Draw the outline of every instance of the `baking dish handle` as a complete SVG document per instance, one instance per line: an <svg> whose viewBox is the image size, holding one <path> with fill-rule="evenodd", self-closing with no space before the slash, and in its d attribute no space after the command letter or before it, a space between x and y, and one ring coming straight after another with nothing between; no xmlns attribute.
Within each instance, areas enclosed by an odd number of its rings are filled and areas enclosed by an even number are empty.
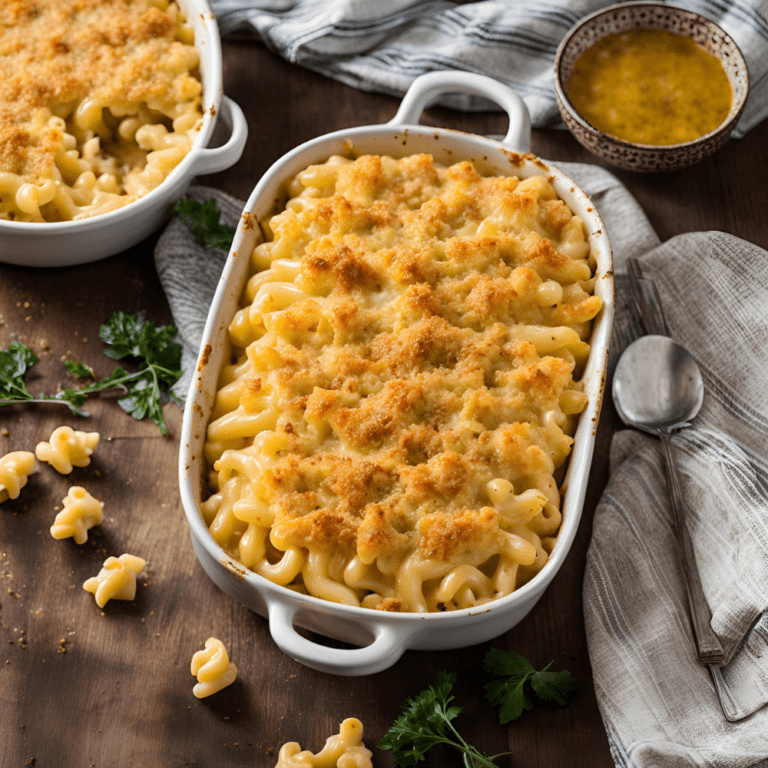
<svg viewBox="0 0 768 768"><path fill-rule="evenodd" d="M506 111L510 121L507 133L501 143L509 149L516 152L529 152L531 128L530 119L527 107L520 97L507 86L488 76L465 72L441 71L424 74L415 79L406 93L395 116L388 124L397 126L418 124L421 114L431 101L441 94L449 92L467 93L485 97L496 103Z"/></svg>
<svg viewBox="0 0 768 768"><path fill-rule="evenodd" d="M245 116L239 105L225 95L222 95L220 106L220 115L231 130L231 134L227 142L223 146L212 148L201 148L193 164L194 175L200 175L220 172L234 165L240 158L243 152L248 135L248 128Z"/></svg>
<svg viewBox="0 0 768 768"><path fill-rule="evenodd" d="M347 649L331 648L308 640L297 632L293 624L300 607L277 601L270 601L269 610L269 624L270 632L275 642L282 651L303 665L319 671L342 676L359 676L373 674L388 668L396 663L407 647L412 631L380 624L371 629L374 635L374 641L369 645L361 648Z"/></svg>

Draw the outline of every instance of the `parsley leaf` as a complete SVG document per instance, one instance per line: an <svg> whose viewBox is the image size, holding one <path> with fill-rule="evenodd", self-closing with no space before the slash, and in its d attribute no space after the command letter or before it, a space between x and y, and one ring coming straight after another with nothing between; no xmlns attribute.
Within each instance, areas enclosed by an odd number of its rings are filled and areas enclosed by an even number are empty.
<svg viewBox="0 0 768 768"><path fill-rule="evenodd" d="M27 388L25 381L25 374L39 359L35 353L26 345L17 341L11 341L8 350L0 350L0 399L4 400L8 399L27 400L33 399Z"/></svg>
<svg viewBox="0 0 768 768"><path fill-rule="evenodd" d="M425 753L431 748L439 744L445 744L463 753L465 767L470 768L492 768L495 757L487 757L465 742L452 725L452 721L463 711L461 707L449 706L454 697L450 695L456 679L455 674L439 670L435 684L422 691L415 697L404 702L401 714L385 736L376 746L380 749L392 749L396 768L407 768L425 760Z"/></svg>
<svg viewBox="0 0 768 768"><path fill-rule="evenodd" d="M567 670L556 672L548 671L552 662L538 672L528 659L515 652L493 648L485 655L484 666L485 670L496 676L505 679L492 681L484 686L487 700L491 705L499 707L499 721L503 725L519 718L525 710L531 710L533 705L530 697L526 694L525 683L529 681L533 690L538 697L546 701L554 701L562 705L567 702L567 694L576 689L576 682Z"/></svg>
<svg viewBox="0 0 768 768"><path fill-rule="evenodd" d="M140 420L148 417L167 435L168 431L163 418L162 409L163 397L167 395L179 399L169 390L181 376L181 346L171 341L177 330L171 325L157 327L153 322L145 320L143 313L129 314L117 311L111 319L100 327L100 338L108 344L103 353L115 360L130 359L138 363L138 370L132 373L120 366L103 379L95 379L93 370L81 362L65 361L67 371L79 379L92 379L92 382L76 389L64 388L52 396L41 395L35 399L28 391L24 376L31 366L38 362L38 358L30 348L19 342L11 342L8 351L0 350L0 406L23 402L61 402L75 414L88 416L81 408L90 395L107 390L119 388L125 391L117 403L133 417Z"/></svg>
<svg viewBox="0 0 768 768"><path fill-rule="evenodd" d="M229 251L236 229L220 222L220 212L214 200L199 202L189 198L182 198L174 205L173 210L178 214L181 221L188 226L200 244L204 246L218 248Z"/></svg>

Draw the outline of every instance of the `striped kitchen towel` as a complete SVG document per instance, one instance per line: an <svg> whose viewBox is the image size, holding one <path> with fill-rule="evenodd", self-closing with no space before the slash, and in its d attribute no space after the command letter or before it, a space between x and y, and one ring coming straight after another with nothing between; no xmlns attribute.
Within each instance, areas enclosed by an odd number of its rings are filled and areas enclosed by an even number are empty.
<svg viewBox="0 0 768 768"><path fill-rule="evenodd" d="M768 765L768 634L768 252L728 234L711 232L686 234L671 239L639 258L643 275L655 282L672 337L691 351L702 369L705 387L703 408L692 424L672 437L676 462L681 474L686 517L704 590L712 615L712 625L727 654L723 675L744 712L755 713L739 723L728 723L722 714L707 669L697 663L659 441L633 430L618 431L612 444L610 479L595 514L584 582L585 623L596 692L616 764L622 768L743 768ZM614 362L625 345L641 332L630 310L632 302L627 276L619 274L612 354Z"/></svg>
<svg viewBox="0 0 768 768"><path fill-rule="evenodd" d="M361 89L401 96L418 75L437 70L455 70L487 74L513 88L525 100L535 127L562 126L553 88L553 62L558 45L568 30L581 18L613 3L609 0L482 0L476 3L459 0L210 0L223 36L258 39L285 59ZM740 137L768 115L768 0L674 0L674 5L698 12L718 23L736 41L747 61L751 83L749 100L733 136ZM440 103L463 109L497 109L495 105L473 96L444 95Z"/></svg>

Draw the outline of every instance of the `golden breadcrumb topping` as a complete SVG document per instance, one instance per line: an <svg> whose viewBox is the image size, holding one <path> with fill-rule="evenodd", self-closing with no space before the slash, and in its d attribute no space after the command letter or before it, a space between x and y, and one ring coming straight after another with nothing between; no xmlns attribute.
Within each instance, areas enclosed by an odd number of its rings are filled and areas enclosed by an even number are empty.
<svg viewBox="0 0 768 768"><path fill-rule="evenodd" d="M191 45L191 31L181 21L177 7L166 2L147 0L4 0L0 5L0 170L35 179L50 176L56 153L61 147L61 130L49 125L45 119L51 115L66 118L87 98L102 106L112 108L115 116L130 113L132 106L143 102L167 115L174 115L174 105L189 100L190 94L200 90L199 82L190 76L188 65L197 66L197 52Z"/></svg>
<svg viewBox="0 0 768 768"><path fill-rule="evenodd" d="M268 242L256 248L256 263L272 264L276 278L261 280L244 298L249 328L238 352L242 375L230 384L225 376L208 438L209 457L221 473L236 464L251 482L248 492L274 516L270 545L356 556L365 563L401 561L413 552L427 560L448 561L473 553L500 552L510 523L489 499L488 482L503 477L519 495L555 474L568 455L577 407L564 406L563 396L583 397L574 376L586 359L591 322L602 306L593 292L593 276L584 225L557 196L546 178L484 177L467 161L443 169L427 154L397 160L373 155L311 167L298 176L286 210L269 220ZM235 426L259 415L278 440L262 453L258 433L233 438ZM236 454L259 457L251 473ZM378 607L398 611L400 602L390 596ZM280 300L278 285L295 291L291 300ZM279 269L296 275L287 284Z"/></svg>

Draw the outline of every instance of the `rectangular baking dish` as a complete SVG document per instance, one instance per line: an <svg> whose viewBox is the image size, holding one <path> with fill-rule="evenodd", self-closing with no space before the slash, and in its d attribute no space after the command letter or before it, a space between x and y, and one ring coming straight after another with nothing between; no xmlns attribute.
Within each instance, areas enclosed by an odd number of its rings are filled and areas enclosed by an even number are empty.
<svg viewBox="0 0 768 768"><path fill-rule="evenodd" d="M393 665L406 649L431 650L458 648L484 642L505 632L525 617L551 582L568 553L578 527L586 490L604 386L614 301L612 258L609 241L597 210L583 191L569 178L549 163L527 153L531 132L526 107L516 94L491 78L466 73L438 72L419 77L405 96L395 117L389 123L334 132L302 144L278 160L261 178L245 206L242 219L208 317L197 369L188 395L181 436L180 467L181 495L195 551L206 573L226 593L269 620L271 635L280 648L302 664L330 673L345 675L371 674ZM284 186L297 172L351 148L360 153L387 154L397 158L426 151L444 165L471 159L482 171L527 177L545 174L563 201L586 222L590 245L597 262L596 293L604 304L593 326L590 355L583 380L590 402L580 418L564 483L563 520L558 540L550 559L538 575L511 594L476 608L431 614L390 613L336 604L281 587L251 572L227 554L211 538L199 510L205 493L207 470L203 453L207 425L213 407L220 368L228 359L227 328L236 310L248 272L250 255L260 233L256 222L267 218L285 197ZM449 90L482 95L502 105L511 119L507 135L500 141L454 131L417 125L421 112L435 95ZM352 649L329 648L298 633L297 627L360 646Z"/></svg>

